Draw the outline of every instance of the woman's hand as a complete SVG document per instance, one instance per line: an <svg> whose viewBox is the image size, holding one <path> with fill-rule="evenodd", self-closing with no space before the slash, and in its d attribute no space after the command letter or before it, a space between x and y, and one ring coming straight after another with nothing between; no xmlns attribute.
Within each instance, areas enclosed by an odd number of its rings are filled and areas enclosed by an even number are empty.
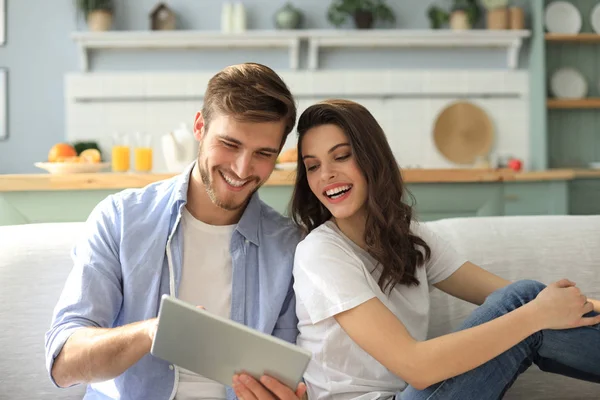
<svg viewBox="0 0 600 400"><path fill-rule="evenodd" d="M537 306L541 320L542 329L567 329L592 325L600 323L600 316L590 317L582 317L593 310L593 304L587 301L587 297L581 293L580 289L576 287L576 283L564 279L547 286L530 304Z"/></svg>

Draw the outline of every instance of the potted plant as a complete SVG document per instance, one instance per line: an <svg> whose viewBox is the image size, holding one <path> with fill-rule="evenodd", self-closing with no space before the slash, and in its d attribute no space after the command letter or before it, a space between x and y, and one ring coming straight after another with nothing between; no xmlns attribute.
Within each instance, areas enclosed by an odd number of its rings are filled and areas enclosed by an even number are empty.
<svg viewBox="0 0 600 400"><path fill-rule="evenodd" d="M444 10L437 6L431 6L428 10L428 15L430 22L431 29L439 29L446 23L450 22L451 28L456 29L471 29L479 20L481 16L481 11L476 0L454 0L453 5L449 12Z"/></svg>
<svg viewBox="0 0 600 400"><path fill-rule="evenodd" d="M328 20L337 27L341 26L350 16L354 19L355 25L358 29L370 29L376 20L395 23L395 16L392 10L385 2L385 0L334 0L328 10Z"/></svg>
<svg viewBox="0 0 600 400"><path fill-rule="evenodd" d="M112 25L114 8L114 0L76 0L77 6L84 16L88 26L91 31L106 31L110 29Z"/></svg>

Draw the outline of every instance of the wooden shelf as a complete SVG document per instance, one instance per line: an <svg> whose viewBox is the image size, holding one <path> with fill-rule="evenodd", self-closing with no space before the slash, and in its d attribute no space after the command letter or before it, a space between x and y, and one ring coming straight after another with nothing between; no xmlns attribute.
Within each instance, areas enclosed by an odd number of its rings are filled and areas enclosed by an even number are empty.
<svg viewBox="0 0 600 400"><path fill-rule="evenodd" d="M507 64L510 69L517 68L519 53L523 39L530 37L530 30L507 30L503 31L483 30L454 31L450 30L411 30L395 29L345 30L331 29L327 30L251 30L241 33L225 33L210 31L119 31L97 32L76 32L72 34L73 40L79 45L82 71L89 71L89 52L98 49L137 49L141 50L158 49L243 48L283 48L289 50L290 69L294 70L299 68L300 42L307 41L309 48L309 69L317 69L319 65L319 49L324 48L495 48L505 49L507 53Z"/></svg>
<svg viewBox="0 0 600 400"><path fill-rule="evenodd" d="M548 99L547 104L548 109L600 109L600 98L586 98L584 99Z"/></svg>
<svg viewBox="0 0 600 400"><path fill-rule="evenodd" d="M600 34L592 33L568 34L558 34L548 33L544 35L547 42L564 42L587 43L600 43Z"/></svg>
<svg viewBox="0 0 600 400"><path fill-rule="evenodd" d="M330 30L326 31L314 31L308 35L309 53L308 67L313 70L318 68L318 56L320 48L355 48L359 47L366 48L498 48L505 49L507 54L507 68L512 69L518 68L518 58L523 39L530 37L530 30L467 30L463 31L443 30L372 30L362 31L352 30L348 31Z"/></svg>

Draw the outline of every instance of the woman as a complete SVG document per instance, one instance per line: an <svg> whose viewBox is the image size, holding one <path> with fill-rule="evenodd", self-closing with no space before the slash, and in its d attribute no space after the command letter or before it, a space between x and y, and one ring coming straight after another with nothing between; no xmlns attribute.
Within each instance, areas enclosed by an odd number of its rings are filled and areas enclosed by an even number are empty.
<svg viewBox="0 0 600 400"><path fill-rule="evenodd" d="M310 400L359 398L364 399L397 397L403 400L426 399L500 399L520 373L533 363L545 370L600 383L600 315L590 312L600 310L600 302L586 299L572 281L564 280L546 286L534 281L520 281L513 284L480 268L462 257L440 237L414 221L411 207L404 202L406 194L398 166L381 128L371 114L359 104L342 100L330 100L311 106L301 115L298 127L298 171L291 207L291 216L308 234L296 249L294 273L300 334L298 344L312 351L313 357L305 375ZM427 340L429 292L432 285L449 294L480 306L467 319L458 332Z"/></svg>

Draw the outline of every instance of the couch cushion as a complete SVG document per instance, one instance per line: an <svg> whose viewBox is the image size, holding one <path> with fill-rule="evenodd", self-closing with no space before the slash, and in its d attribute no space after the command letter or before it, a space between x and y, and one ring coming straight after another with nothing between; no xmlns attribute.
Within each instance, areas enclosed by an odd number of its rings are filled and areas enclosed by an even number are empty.
<svg viewBox="0 0 600 400"><path fill-rule="evenodd" d="M600 299L600 216L527 216L523 217L488 217L447 219L426 223L437 233L451 242L456 249L478 265L508 280L534 279L547 284L565 278L575 281L587 296ZM519 378L505 399L583 399L600 398L600 385L593 384L542 372L534 366ZM432 293L430 336L435 336L456 329L475 307L463 301L453 298L435 289Z"/></svg>
<svg viewBox="0 0 600 400"><path fill-rule="evenodd" d="M50 324L53 310L71 267L70 250L83 227L82 223L55 223L30 225L0 226L0 297L0 303L4 305L0 310L0 320L3 324L0 339L0 348L3 352L0 361L0 376L2 376L2 398L11 399L81 399L85 390L83 386L66 389L57 389L51 382L46 371L44 355L44 335Z"/></svg>

